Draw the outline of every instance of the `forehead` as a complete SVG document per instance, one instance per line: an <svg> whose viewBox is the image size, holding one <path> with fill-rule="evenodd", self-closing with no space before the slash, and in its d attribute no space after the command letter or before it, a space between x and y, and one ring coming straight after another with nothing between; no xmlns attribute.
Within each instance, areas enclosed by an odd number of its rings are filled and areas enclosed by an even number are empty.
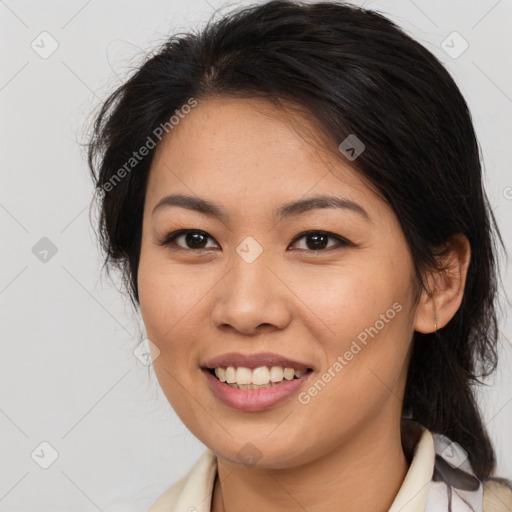
<svg viewBox="0 0 512 512"><path fill-rule="evenodd" d="M147 194L148 202L155 204L165 193L178 190L188 194L203 196L221 196L249 204L253 202L261 204L280 202L287 198L295 198L337 191L341 194L374 197L375 193L365 179L337 154L328 148L321 135L311 119L293 110L283 110L262 99L244 99L216 98L200 101L163 139L158 147L151 166Z"/></svg>

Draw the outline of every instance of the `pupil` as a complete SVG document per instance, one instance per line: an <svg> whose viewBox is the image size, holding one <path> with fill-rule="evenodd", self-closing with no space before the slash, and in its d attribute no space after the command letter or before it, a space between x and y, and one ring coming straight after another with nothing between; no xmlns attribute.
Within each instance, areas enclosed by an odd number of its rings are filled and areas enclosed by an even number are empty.
<svg viewBox="0 0 512 512"><path fill-rule="evenodd" d="M320 235L308 235L307 240L311 240L311 239L315 240L315 244L311 244L307 243L308 248L315 250L324 248L327 244L328 237L327 236L323 234L318 234ZM320 243L320 244L316 243L319 239L323 239Z"/></svg>
<svg viewBox="0 0 512 512"><path fill-rule="evenodd" d="M203 234L199 233L187 233L186 236L186 240L187 244L192 246L194 248L203 248L205 244L206 238Z"/></svg>

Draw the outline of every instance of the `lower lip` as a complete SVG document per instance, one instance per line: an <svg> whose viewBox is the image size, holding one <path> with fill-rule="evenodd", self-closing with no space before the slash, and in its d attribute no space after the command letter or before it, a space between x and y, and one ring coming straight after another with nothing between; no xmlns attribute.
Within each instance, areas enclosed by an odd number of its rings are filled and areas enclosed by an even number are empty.
<svg viewBox="0 0 512 512"><path fill-rule="evenodd" d="M222 382L213 375L207 370L202 370L206 377L209 386L212 391L222 402L231 407L245 411L257 411L270 408L282 402L298 391L313 372L308 372L299 378L295 378L289 381L284 380L279 384L272 387L261 389L242 389L234 388Z"/></svg>

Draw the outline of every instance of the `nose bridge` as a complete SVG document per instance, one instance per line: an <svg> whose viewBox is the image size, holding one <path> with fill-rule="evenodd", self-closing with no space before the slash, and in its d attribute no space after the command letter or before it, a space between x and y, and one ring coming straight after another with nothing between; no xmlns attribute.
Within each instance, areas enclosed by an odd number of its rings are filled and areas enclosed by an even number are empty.
<svg viewBox="0 0 512 512"><path fill-rule="evenodd" d="M267 324L282 328L289 322L290 312L285 292L286 288L278 280L270 269L271 265L270 250L258 249L254 241L247 239L237 247L232 259L231 269L224 278L219 297L213 312L213 319L217 326L230 325L237 330L249 333L260 325Z"/></svg>
<svg viewBox="0 0 512 512"><path fill-rule="evenodd" d="M267 251L258 251L251 243L243 242L237 247L232 259L232 269L228 278L227 289L224 289L225 299L234 302L241 310L246 309L248 310L261 307L276 293L270 281L271 272L267 267L269 264Z"/></svg>
<svg viewBox="0 0 512 512"><path fill-rule="evenodd" d="M251 236L247 236L235 247L231 259L232 269L230 278L233 291L241 295L252 294L256 294L259 292L265 292L264 286L268 280L268 276L272 272L266 267L272 264L270 254L270 247L264 247L258 240Z"/></svg>
<svg viewBox="0 0 512 512"><path fill-rule="evenodd" d="M230 278L231 282L232 291L243 296L246 295L259 295L263 296L268 289L267 285L270 272L267 267L269 263L267 254L263 254L255 255L251 248L245 253L241 251L242 243L237 249L237 254L233 256L233 265Z"/></svg>

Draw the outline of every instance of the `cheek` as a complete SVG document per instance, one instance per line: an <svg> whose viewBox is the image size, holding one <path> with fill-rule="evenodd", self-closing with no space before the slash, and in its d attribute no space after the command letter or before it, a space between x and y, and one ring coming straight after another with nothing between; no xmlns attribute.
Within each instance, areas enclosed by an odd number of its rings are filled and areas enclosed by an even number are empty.
<svg viewBox="0 0 512 512"><path fill-rule="evenodd" d="M199 369L190 354L199 349L193 344L198 343L194 317L206 313L201 310L201 299L209 289L208 284L194 277L194 272L170 265L158 256L147 256L142 253L139 265L138 280L140 310L148 338L158 347L159 353L153 363L153 368L162 390L170 404L185 424L194 426L203 422L199 412L194 407L194 402L185 390L194 388L195 381L199 376Z"/></svg>
<svg viewBox="0 0 512 512"><path fill-rule="evenodd" d="M193 267L172 265L158 257L145 257L141 255L138 276L138 283L141 314L148 334L148 338L155 342L161 351L173 351L184 345L177 342L187 336L185 330L192 327L196 323L190 319L202 313L204 301L200 301L206 296L211 286L206 279L200 277ZM195 336L189 336L190 340Z"/></svg>
<svg viewBox="0 0 512 512"><path fill-rule="evenodd" d="M358 264L312 272L303 272L295 290L297 295L305 305L301 316L308 319L307 328L313 336L318 347L323 353L324 367L321 372L331 372L324 377L334 384L328 384L322 393L326 402L351 404L351 408L360 408L362 403L373 404L390 394L390 389L394 389L403 372L412 333L411 312L412 301L411 286L406 261L399 267L390 260L387 264L379 257L370 261L360 260Z"/></svg>
<svg viewBox="0 0 512 512"><path fill-rule="evenodd" d="M303 304L304 315L311 320L310 328L320 335L323 343L332 348L341 348L346 340L352 339L379 320L382 314L391 309L389 316L394 316L393 304L399 301L404 311L409 301L410 285L405 272L398 273L392 264L385 265L380 258L375 262L369 258L361 258L355 263L330 267L305 269L300 274L300 280L295 276L293 289L298 298L297 305Z"/></svg>

